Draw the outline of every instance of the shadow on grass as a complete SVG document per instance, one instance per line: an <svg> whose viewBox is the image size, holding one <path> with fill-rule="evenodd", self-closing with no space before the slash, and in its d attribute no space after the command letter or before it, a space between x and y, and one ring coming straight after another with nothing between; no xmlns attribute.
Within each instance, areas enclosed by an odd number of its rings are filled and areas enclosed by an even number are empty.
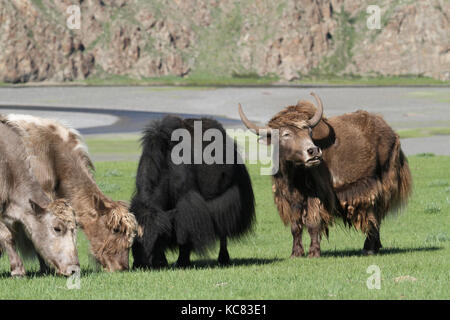
<svg viewBox="0 0 450 320"><path fill-rule="evenodd" d="M44 272L33 270L31 271L26 271L26 275L23 277L19 277L16 279L27 278L29 279L34 278L57 277L63 279L67 279L68 277L56 274L57 273L51 272ZM2 271L4 272L0 272L0 281L1 279L14 278L11 275L10 271ZM99 273L99 271L88 269L81 271L81 277L96 273Z"/></svg>
<svg viewBox="0 0 450 320"><path fill-rule="evenodd" d="M205 269L222 268L227 268L241 266L266 265L278 262L284 259L274 258L269 259L259 258L237 258L231 260L229 264L223 265L219 264L217 260L211 259L206 259L194 260L189 267L183 269ZM33 278L58 277L63 279L68 277L61 276L54 273L45 273L35 270L27 271L25 278ZM152 271L174 269L182 269L172 266L167 268L157 269L135 269L131 268L128 272L138 271L138 270L151 272ZM99 271L91 269L83 269L81 273L81 278L95 273L100 273L103 271ZM10 271L4 271L0 273L0 279L11 278Z"/></svg>
<svg viewBox="0 0 450 320"><path fill-rule="evenodd" d="M200 269L213 268L225 268L243 266L263 265L272 264L277 262L282 261L282 259L276 258L234 258L236 259L231 259L230 263L225 265L219 264L217 260L211 259L204 259L196 260L192 261L190 268Z"/></svg>
<svg viewBox="0 0 450 320"><path fill-rule="evenodd" d="M419 247L417 248L382 248L377 255L379 256L395 254L399 254L411 252L420 252L433 251L442 250L442 247ZM342 257L363 256L367 256L363 254L361 249L354 249L350 250L336 250L322 251L321 254L322 257Z"/></svg>
<svg viewBox="0 0 450 320"><path fill-rule="evenodd" d="M238 258L230 260L230 263L225 265L219 264L217 260L213 259L204 259L194 260L189 267L185 268L184 269L203 269L226 268L244 266L267 265L282 261L287 259L273 258ZM379 256L397 254L401 254L411 252L424 252L442 250L443 247L432 247L406 248L389 248L381 249L377 255ZM360 249L352 249L350 250L330 250L321 252L321 257L348 257L359 256L363 257L365 256ZM47 273L34 270L32 271L27 271L25 278L38 278L53 277L68 278L54 273ZM91 269L84 269L81 273L81 277L90 275L96 273L101 273L102 271ZM182 269L184 268L178 268L173 265L167 268L157 269L135 269L131 268L129 272L141 270L146 271L170 269ZM10 271L0 272L0 279L11 278Z"/></svg>
<svg viewBox="0 0 450 320"><path fill-rule="evenodd" d="M189 266L177 267L175 263L168 266L169 267L155 268L133 268L129 271L135 271L168 270L199 269L208 269L221 268L226 269L226 268L243 266L266 265L271 264L284 260L277 258L267 258L269 259L261 258L236 258L231 260L229 264L221 264L215 259L203 259L193 260Z"/></svg>

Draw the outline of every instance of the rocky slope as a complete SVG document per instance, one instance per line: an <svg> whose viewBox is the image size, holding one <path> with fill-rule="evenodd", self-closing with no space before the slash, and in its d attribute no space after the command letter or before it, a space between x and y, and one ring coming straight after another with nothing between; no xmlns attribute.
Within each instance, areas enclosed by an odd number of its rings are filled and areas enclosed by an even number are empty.
<svg viewBox="0 0 450 320"><path fill-rule="evenodd" d="M369 30L366 25L368 1L345 0L259 0L253 1L219 0L0 0L0 81L15 83L34 81L67 81L111 75L124 75L135 78L148 78L168 75L181 76L218 75L222 76L275 75L284 80L300 79L307 75L410 75L431 77L442 80L450 80L450 0L415 1L395 0L377 1L381 8L381 30ZM67 7L75 3L81 7L81 30L67 29Z"/></svg>

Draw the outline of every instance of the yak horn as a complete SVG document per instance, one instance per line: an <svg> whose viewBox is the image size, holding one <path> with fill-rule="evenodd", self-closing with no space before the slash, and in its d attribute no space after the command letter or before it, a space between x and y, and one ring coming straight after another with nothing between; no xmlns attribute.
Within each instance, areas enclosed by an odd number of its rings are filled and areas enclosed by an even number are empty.
<svg viewBox="0 0 450 320"><path fill-rule="evenodd" d="M260 135L260 130L265 130L267 131L267 135L270 136L271 134L271 128L267 126L262 127L258 126L250 121L245 115L243 111L240 102L238 105L238 109L240 117L245 126L249 129L254 131L257 135Z"/></svg>
<svg viewBox="0 0 450 320"><path fill-rule="evenodd" d="M308 125L312 128L316 126L320 121L322 117L323 113L323 105L321 99L313 92L309 93L314 97L317 103L317 109L313 117L308 120Z"/></svg>

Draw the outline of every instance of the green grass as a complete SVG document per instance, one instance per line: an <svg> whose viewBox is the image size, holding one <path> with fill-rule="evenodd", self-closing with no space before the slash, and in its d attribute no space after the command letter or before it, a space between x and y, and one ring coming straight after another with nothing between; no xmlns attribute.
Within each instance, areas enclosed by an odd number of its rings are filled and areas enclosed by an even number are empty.
<svg viewBox="0 0 450 320"><path fill-rule="evenodd" d="M333 74L325 74L323 75L307 75L301 78L301 80L293 81L292 84L307 85L320 85L365 86L408 86L437 85L437 86L441 85L446 86L450 85L450 81L443 81L427 77L407 76L362 76L349 74L340 76Z"/></svg>
<svg viewBox="0 0 450 320"><path fill-rule="evenodd" d="M149 85L180 86L210 86L247 85L270 85L275 83L279 80L278 77L272 76L259 77L252 74L244 75L226 76L222 76L198 73L185 77L173 76L167 76L143 78L132 78L128 76L108 75L101 77L93 76L81 81L73 82L76 84L83 84L91 86L118 85L134 86L139 85L145 86Z"/></svg>
<svg viewBox="0 0 450 320"><path fill-rule="evenodd" d="M397 130L398 135L399 133L400 138L411 138L424 137L428 137L436 135L450 135L450 127L429 127L427 128L403 129L401 129Z"/></svg>
<svg viewBox="0 0 450 320"><path fill-rule="evenodd" d="M258 175L258 165L249 166L256 198L257 210L257 222L254 232L241 242L232 242L229 247L233 263L227 267L219 267L216 262L217 249L212 249L209 256L193 257L194 267L186 270L170 269L158 271L135 271L110 274L98 271L88 258L86 238L79 232L79 255L82 268L81 290L67 290L65 278L53 276L42 276L36 273L37 263L27 264L29 277L21 279L9 278L9 267L6 254L0 260L0 299L209 299L450 299L450 293L450 188L450 156L424 156L413 156L409 158L414 180L414 192L407 207L401 214L390 217L384 221L381 230L383 248L380 255L367 257L360 254L364 239L363 235L353 230L349 230L339 224L330 230L330 238L322 240L322 257L318 259L289 259L292 241L289 228L284 227L279 218L273 202L270 177ZM96 179L103 190L114 199L130 199L133 190L137 162L97 162ZM370 274L366 273L367 268L374 264L381 268L381 290L368 290L365 283ZM416 281L396 281L398 277L412 276ZM168 258L171 263L176 260L176 253L169 253ZM308 249L309 239L306 232L304 242Z"/></svg>
<svg viewBox="0 0 450 320"><path fill-rule="evenodd" d="M443 92L427 91L416 91L418 92L413 92L409 93L410 96L415 97L427 99L430 99L437 102L448 103L450 103L450 91Z"/></svg>
<svg viewBox="0 0 450 320"><path fill-rule="evenodd" d="M131 134L125 134L123 135L116 135L100 136L84 139L88 147L90 154L98 155L123 154L140 154L140 141L139 143L140 136Z"/></svg>
<svg viewBox="0 0 450 320"><path fill-rule="evenodd" d="M75 84L83 84L91 86L108 85L145 85L190 86L195 87L200 86L232 86L273 85L281 83L279 78L275 75L262 77L252 73L240 74L234 74L231 76L220 76L211 74L197 73L186 77L170 76L164 76L160 77L135 79L127 76L109 75L102 77L98 77L94 76L82 81L76 81ZM327 75L310 75L302 76L300 80L295 80L288 83L294 85L332 85L355 86L392 86L413 85L417 86L424 85L450 85L450 81L442 81L435 79L426 77L406 76L380 76L366 77L355 75L344 75L340 76L333 74Z"/></svg>
<svg viewBox="0 0 450 320"><path fill-rule="evenodd" d="M348 75L324 74L317 74L303 75L299 80L295 80L288 82L280 80L278 76L273 75L261 77L253 73L235 74L229 76L213 74L196 73L184 77L174 76L166 76L147 78L134 78L124 75L93 75L84 80L79 80L59 83L59 85L104 86L155 86L155 91L160 86L175 86L174 90L179 88L190 89L202 89L214 87L233 86L266 86L277 85L310 86L318 85L341 86L449 86L450 82L426 77L408 76L370 76ZM448 95L444 94L430 97L430 94L424 92L411 95L423 98L431 98L439 102L448 102ZM25 83L15 84L0 82L0 87L5 86L35 86L41 84L34 82L29 84ZM55 84L42 82L43 86Z"/></svg>

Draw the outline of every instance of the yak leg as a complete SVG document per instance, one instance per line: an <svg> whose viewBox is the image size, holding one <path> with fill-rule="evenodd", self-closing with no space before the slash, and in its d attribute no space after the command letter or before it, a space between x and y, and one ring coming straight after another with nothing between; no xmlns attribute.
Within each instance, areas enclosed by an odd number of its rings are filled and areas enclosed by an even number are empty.
<svg viewBox="0 0 450 320"><path fill-rule="evenodd" d="M164 246L157 240L155 244L154 248L150 254L147 254L144 247L140 241L136 241L133 243L132 250L134 260L133 264L133 268L151 268L158 269L167 267L168 263L165 254Z"/></svg>
<svg viewBox="0 0 450 320"><path fill-rule="evenodd" d="M168 266L168 262L166 257L165 254L164 250L155 250L151 259L151 267L154 268L158 269L160 268L164 268Z"/></svg>
<svg viewBox="0 0 450 320"><path fill-rule="evenodd" d="M155 243L150 259L150 266L153 268L157 269L164 268L168 266L168 262L165 253L165 249L164 240L160 239L158 239Z"/></svg>
<svg viewBox="0 0 450 320"><path fill-rule="evenodd" d="M21 260L16 250L14 240L10 231L4 224L0 222L0 244L6 252L9 258L11 271L11 276L25 276L25 269Z"/></svg>
<svg viewBox="0 0 450 320"><path fill-rule="evenodd" d="M379 231L379 226L375 226L371 221L370 225L366 240L365 241L363 250L363 254L368 255L373 255L379 252L379 249L382 248Z"/></svg>
<svg viewBox="0 0 450 320"><path fill-rule="evenodd" d="M139 268L143 268L150 267L149 259L146 259L147 257L143 246L137 238L133 243L132 247L133 263L133 267L134 269Z"/></svg>
<svg viewBox="0 0 450 320"><path fill-rule="evenodd" d="M189 244L179 245L179 256L176 263L176 267L180 267L182 268L189 267L190 265L190 254L192 250L192 246Z"/></svg>
<svg viewBox="0 0 450 320"><path fill-rule="evenodd" d="M227 238L225 237L221 237L220 240L220 249L218 259L219 264L224 265L229 263L230 261L229 252L228 254L227 245Z"/></svg>
<svg viewBox="0 0 450 320"><path fill-rule="evenodd" d="M320 257L320 237L321 239L320 230L321 232L320 225L318 226L308 227L308 231L311 238L311 243L310 245L308 257L311 258L316 257Z"/></svg>
<svg viewBox="0 0 450 320"><path fill-rule="evenodd" d="M291 224L291 231L293 238L293 245L292 249L291 258L304 256L304 250L303 246L302 241L303 226L298 222L295 222Z"/></svg>

